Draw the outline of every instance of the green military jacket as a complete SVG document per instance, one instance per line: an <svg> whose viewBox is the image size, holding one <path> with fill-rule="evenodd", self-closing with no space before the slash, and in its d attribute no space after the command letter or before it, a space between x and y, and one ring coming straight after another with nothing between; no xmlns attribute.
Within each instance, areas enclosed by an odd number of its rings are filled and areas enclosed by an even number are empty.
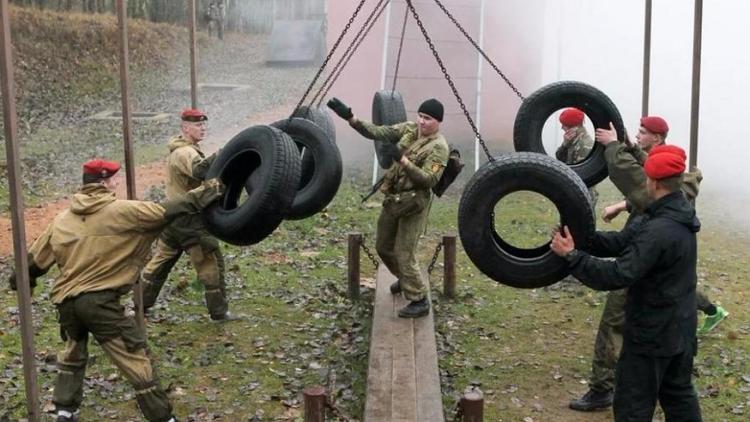
<svg viewBox="0 0 750 422"><path fill-rule="evenodd" d="M594 142L583 126L578 126L576 129L576 134L574 138L569 141L564 141L560 147L556 150L556 158L561 161L567 164L574 164L583 161L589 154L593 148Z"/></svg>
<svg viewBox="0 0 750 422"><path fill-rule="evenodd" d="M646 176L642 166L649 155L637 145L630 146L622 142L612 142L605 147L605 159L607 163L609 175L612 182L625 196L627 201L639 212L643 212L651 202L646 189ZM681 189L689 201L694 204L696 198L699 192L699 185L703 178L701 171L696 168L684 174Z"/></svg>
<svg viewBox="0 0 750 422"><path fill-rule="evenodd" d="M44 272L57 262L61 272L53 286L51 296L53 303L58 304L69 298L88 292L119 288L135 282L148 257L152 243L166 224L164 207L156 203L115 199L115 193L98 183L83 185L81 190L73 196L69 209L62 212L52 221L30 247L29 252L34 264Z"/></svg>
<svg viewBox="0 0 750 422"><path fill-rule="evenodd" d="M405 166L395 163L387 170L384 176L384 182L380 189L385 194L397 194L403 192L416 190L429 191L439 180L448 161L449 153L449 148L446 140L439 132L427 137L419 137L418 128L416 122L405 122L390 126L378 126L366 121L355 119L350 125L367 139L398 143L399 148L404 152L410 163Z"/></svg>

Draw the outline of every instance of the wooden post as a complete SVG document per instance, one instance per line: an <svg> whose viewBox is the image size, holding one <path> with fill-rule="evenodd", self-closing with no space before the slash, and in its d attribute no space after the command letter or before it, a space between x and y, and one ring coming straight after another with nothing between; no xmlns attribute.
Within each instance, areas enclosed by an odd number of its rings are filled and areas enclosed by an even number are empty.
<svg viewBox="0 0 750 422"><path fill-rule="evenodd" d="M189 0L188 10L189 30L190 54L191 93L191 108L197 108L197 74L196 65L197 61L196 30L196 0Z"/></svg>
<svg viewBox="0 0 750 422"><path fill-rule="evenodd" d="M362 233L349 233L348 238L348 285L349 295L352 300L358 300L360 296L360 249L362 242Z"/></svg>
<svg viewBox="0 0 750 422"><path fill-rule="evenodd" d="M456 235L447 235L443 237L444 277L444 295L452 300L456 295L456 273L455 269L456 257Z"/></svg>
<svg viewBox="0 0 750 422"><path fill-rule="evenodd" d="M699 121L700 96L701 60L702 38L702 30L703 0L695 0L694 19L693 56L692 76L691 111L690 139L689 162L689 169L694 170L697 164Z"/></svg>
<svg viewBox="0 0 750 422"><path fill-rule="evenodd" d="M29 284L28 261L25 233L24 208L19 157L19 150L17 142L17 119L12 54L10 15L8 0L0 0L0 81L2 93L5 141L13 239L15 268L21 332L24 380L28 421L35 422L39 420L39 406L36 369L35 365L33 335L33 324L31 304L31 289Z"/></svg>
<svg viewBox="0 0 750 422"><path fill-rule="evenodd" d="M472 386L465 390L460 400L460 407L462 414L462 422L483 422L483 393L478 387Z"/></svg>
<svg viewBox="0 0 750 422"><path fill-rule="evenodd" d="M325 422L326 398L326 392L324 387L319 385L308 386L303 392L304 400L304 422Z"/></svg>

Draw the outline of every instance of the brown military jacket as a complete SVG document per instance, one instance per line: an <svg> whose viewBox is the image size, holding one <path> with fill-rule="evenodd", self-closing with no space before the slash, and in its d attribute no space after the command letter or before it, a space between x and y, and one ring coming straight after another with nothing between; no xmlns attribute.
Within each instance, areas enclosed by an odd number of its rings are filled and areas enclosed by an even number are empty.
<svg viewBox="0 0 750 422"><path fill-rule="evenodd" d="M390 126L378 126L366 121L357 119L350 125L367 139L389 142L397 142L399 146L411 163L405 166L395 163L386 171L381 191L386 194L393 194L413 190L429 190L438 182L447 163L449 155L449 148L446 140L439 132L428 137L419 137L417 124L413 122L405 122Z"/></svg>
<svg viewBox="0 0 750 422"><path fill-rule="evenodd" d="M646 177L643 166L648 156L646 152L636 145L630 146L621 142L612 142L605 147L605 158L608 168L609 176L613 183L625 196L627 201L640 212L644 211L651 202L646 189ZM689 201L694 204L696 198L699 192L699 186L703 178L701 171L696 168L684 174L681 189Z"/></svg>
<svg viewBox="0 0 750 422"><path fill-rule="evenodd" d="M165 208L153 202L117 200L114 193L100 183L86 184L73 197L69 209L59 214L46 228L42 235L34 241L29 251L35 265L45 271L57 262L61 272L53 286L51 296L53 303L58 304L69 298L88 292L119 288L134 283L149 254L151 245L165 224Z"/></svg>
<svg viewBox="0 0 750 422"><path fill-rule="evenodd" d="M561 161L567 164L574 164L583 161L588 155L593 148L594 142L583 126L578 126L576 129L576 134L574 138L569 141L564 141L562 145L556 150L556 158Z"/></svg>
<svg viewBox="0 0 750 422"><path fill-rule="evenodd" d="M166 193L167 199L171 199L188 191L197 187L201 184L201 180L194 177L192 171L193 163L199 161L204 158L204 154L197 143L188 140L180 135L171 139L168 144L170 153L167 165L167 172Z"/></svg>

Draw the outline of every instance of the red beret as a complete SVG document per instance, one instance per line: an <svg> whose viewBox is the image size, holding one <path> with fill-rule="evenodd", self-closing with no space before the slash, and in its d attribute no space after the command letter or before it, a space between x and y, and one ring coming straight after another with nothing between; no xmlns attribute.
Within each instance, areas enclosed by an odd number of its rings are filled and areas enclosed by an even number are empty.
<svg viewBox="0 0 750 422"><path fill-rule="evenodd" d="M649 178L656 180L677 176L683 173L686 167L686 153L682 148L672 145L657 145L650 151L649 156L644 165L644 170Z"/></svg>
<svg viewBox="0 0 750 422"><path fill-rule="evenodd" d="M560 115L559 120L562 125L569 127L573 127L578 126L582 124L585 116L584 112L576 108L571 107L564 110Z"/></svg>
<svg viewBox="0 0 750 422"><path fill-rule="evenodd" d="M648 130L650 132L655 134L668 135L669 127L666 121L662 118L658 116L646 116L641 118L640 122L641 126Z"/></svg>
<svg viewBox="0 0 750 422"><path fill-rule="evenodd" d="M184 121L196 122L205 121L209 119L204 112L200 110L191 108L187 108L182 111L181 115L181 119Z"/></svg>
<svg viewBox="0 0 750 422"><path fill-rule="evenodd" d="M95 175L104 178L108 178L114 175L118 172L120 168L120 164L115 161L110 161L98 159L94 159L87 162L83 164L83 174Z"/></svg>

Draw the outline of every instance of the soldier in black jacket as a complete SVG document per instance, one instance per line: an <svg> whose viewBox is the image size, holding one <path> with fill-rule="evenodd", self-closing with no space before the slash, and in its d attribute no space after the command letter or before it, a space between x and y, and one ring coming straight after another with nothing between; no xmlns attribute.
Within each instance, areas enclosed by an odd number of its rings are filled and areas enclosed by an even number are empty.
<svg viewBox="0 0 750 422"><path fill-rule="evenodd" d="M588 252L577 250L567 226L553 234L551 249L569 262L571 273L587 286L599 290L612 290L629 287L626 305L626 319L621 356L617 367L614 403L615 421L651 421L658 398L668 421L694 422L702 420L697 396L692 383L693 358L697 350L696 333L697 318L695 304L697 246L696 235L700 228L694 209L679 189L685 166L685 152L676 146L659 146L652 150L644 166L647 177L648 194L655 201L647 208L644 216L634 219L620 232L597 232ZM614 261L596 257L618 257Z"/></svg>

